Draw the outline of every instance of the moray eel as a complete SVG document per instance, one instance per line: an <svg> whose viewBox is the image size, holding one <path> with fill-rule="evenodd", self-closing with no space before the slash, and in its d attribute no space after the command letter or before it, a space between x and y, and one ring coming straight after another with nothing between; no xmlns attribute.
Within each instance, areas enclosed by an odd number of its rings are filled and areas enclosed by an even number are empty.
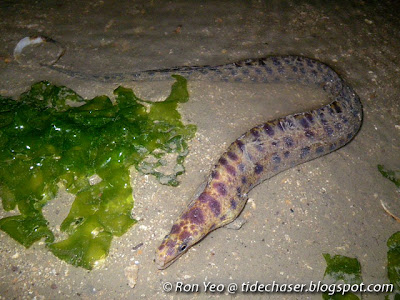
<svg viewBox="0 0 400 300"><path fill-rule="evenodd" d="M285 170L329 153L347 144L357 133L362 123L362 106L359 98L353 90L335 71L325 64L309 58L296 56L276 56L263 59L252 59L226 65L197 67L184 67L165 70L153 71L152 75L157 76L170 73L181 74L189 78L200 79L205 76L212 80L218 80L238 82L294 82L318 86L325 90L331 99L330 103L318 109L290 115L266 122L247 131L232 143L214 166L202 192L195 197L175 222L156 251L156 264L159 269L165 269L191 247L212 231L231 222L240 214L246 203L249 191L263 181ZM138 73L137 78L146 74Z"/></svg>
<svg viewBox="0 0 400 300"><path fill-rule="evenodd" d="M212 170L203 190L197 194L173 225L170 231L157 249L155 261L159 269L166 268L190 248L212 231L231 222L240 214L246 203L249 191L263 181L285 170L329 153L347 144L358 132L362 123L362 105L359 98L350 86L331 68L325 64L316 60L299 56L272 56L261 59L250 59L228 64L213 66L190 66L126 73L117 73L106 75L90 75L53 65L46 67L76 78L108 82L130 80L137 81L148 80L152 81L169 79L172 74L182 75L189 80L206 80L210 81L270 83L280 82L287 83L292 82L320 87L326 92L331 100L330 103L317 109L290 115L269 121L252 128L234 141L222 155Z"/></svg>

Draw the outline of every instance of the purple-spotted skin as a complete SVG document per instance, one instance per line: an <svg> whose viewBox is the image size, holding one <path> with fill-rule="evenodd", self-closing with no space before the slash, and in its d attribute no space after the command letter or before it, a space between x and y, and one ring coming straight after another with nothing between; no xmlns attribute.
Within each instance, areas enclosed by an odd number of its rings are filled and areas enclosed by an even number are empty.
<svg viewBox="0 0 400 300"><path fill-rule="evenodd" d="M164 239L156 252L156 262L159 269L164 269L210 232L234 220L241 212L247 200L247 194L254 186L284 170L329 153L345 145L357 134L362 122L362 108L360 100L353 90L328 66L318 61L303 57L293 56L286 56L244 61L237 63L212 67L192 67L176 68L170 72L183 75L189 78L201 79L205 75L215 80L250 82L296 82L318 85L330 94L332 102L315 110L291 115L270 121L252 128L232 143L214 167L202 193L192 201L173 225L170 232Z"/></svg>

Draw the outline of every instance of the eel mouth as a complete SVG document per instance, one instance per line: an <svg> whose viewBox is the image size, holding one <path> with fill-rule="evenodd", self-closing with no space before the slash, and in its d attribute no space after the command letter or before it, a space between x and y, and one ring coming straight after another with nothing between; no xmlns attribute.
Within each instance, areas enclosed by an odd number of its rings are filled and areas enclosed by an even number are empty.
<svg viewBox="0 0 400 300"><path fill-rule="evenodd" d="M174 258L168 261L165 259L168 257L160 255L157 253L156 252L155 262L159 270L163 270L170 266L173 263L184 253L181 253Z"/></svg>

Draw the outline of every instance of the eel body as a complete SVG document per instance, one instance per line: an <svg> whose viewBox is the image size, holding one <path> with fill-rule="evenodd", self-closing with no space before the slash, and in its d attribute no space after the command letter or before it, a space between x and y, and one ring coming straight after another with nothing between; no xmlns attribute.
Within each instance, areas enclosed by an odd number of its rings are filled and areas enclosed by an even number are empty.
<svg viewBox="0 0 400 300"><path fill-rule="evenodd" d="M347 144L357 133L362 123L362 106L359 98L350 86L330 67L316 60L298 56L276 56L263 59L247 60L227 65L198 67L187 67L163 70L156 76L166 73L180 74L189 78L201 79L203 75L213 80L248 82L295 82L303 84L319 86L327 92L331 100L329 104L314 110L293 114L266 122L247 131L232 143L214 166L204 188L189 204L172 226L170 231L156 251L155 261L159 269L166 268L191 247L212 231L231 222L239 215L246 203L248 192L259 183L287 169L329 153ZM137 77L144 76L139 73Z"/></svg>
<svg viewBox="0 0 400 300"><path fill-rule="evenodd" d="M233 82L273 83L278 82L288 83L292 82L320 87L326 92L331 100L329 104L314 110L294 114L272 120L259 125L246 132L233 142L223 154L213 168L203 190L196 195L176 221L156 251L155 261L159 269L166 268L191 247L212 231L231 222L239 215L246 203L248 192L259 183L285 170L329 153L347 144L357 133L362 123L362 106L359 98L350 86L331 68L325 64L316 60L299 56L273 56L262 59L250 59L224 65L183 67L96 76L73 71L52 65L47 67L53 70L78 78L100 81L121 81L164 80L175 74L181 75L190 80L203 80Z"/></svg>

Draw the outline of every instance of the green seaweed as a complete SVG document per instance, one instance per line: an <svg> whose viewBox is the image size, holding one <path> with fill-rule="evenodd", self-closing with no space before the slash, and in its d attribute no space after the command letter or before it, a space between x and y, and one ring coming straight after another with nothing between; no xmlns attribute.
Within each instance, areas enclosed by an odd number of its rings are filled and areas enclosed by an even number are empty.
<svg viewBox="0 0 400 300"><path fill-rule="evenodd" d="M394 285L394 290L393 294L395 299L400 299L400 231L395 233L388 239L387 243L388 249L387 258L387 262L388 276L390 283Z"/></svg>
<svg viewBox="0 0 400 300"><path fill-rule="evenodd" d="M382 165L379 165L377 166L379 171L382 175L383 176L391 181L395 184L397 188L400 188L400 171L389 170L387 169Z"/></svg>
<svg viewBox="0 0 400 300"><path fill-rule="evenodd" d="M336 293L332 295L330 295L327 293L323 293L323 295L322 295L324 300L360 300L360 298L354 294L350 292L348 292L343 295L339 293Z"/></svg>
<svg viewBox="0 0 400 300"><path fill-rule="evenodd" d="M34 84L29 91L21 95L18 101L0 96L0 194L4 210L9 211L18 208L19 214L0 219L0 229L27 248L44 237L48 247L53 254L71 264L91 269L106 258L113 237L122 235L137 221L130 217L134 202L128 168L133 165L139 172L154 175L161 183L174 186L178 184L177 176L184 173L183 163L188 151L187 142L193 137L196 130L195 125L184 125L177 110L178 104L189 101L185 78L180 76L173 76L176 80L167 99L162 102L149 102L137 98L131 89L120 87L114 91L115 104L105 95L87 101L67 87L56 86L44 81ZM69 193L77 195L68 215L59 228L69 235L65 240L55 241L55 237L42 213L42 208L56 196L61 182ZM171 171L163 171L158 168L168 163L169 155L174 155ZM96 173L102 180L92 186L87 179Z"/></svg>
<svg viewBox="0 0 400 300"><path fill-rule="evenodd" d="M359 262L356 258L352 258L340 255L336 255L332 257L326 252L323 256L327 264L327 266L324 274L324 278L326 277L330 279L334 282L342 281L347 284L359 284L362 282L361 271L361 266ZM327 293L323 293L322 296L324 300L348 300L359 299L356 295L350 292L344 293L346 294L337 293L330 295Z"/></svg>

